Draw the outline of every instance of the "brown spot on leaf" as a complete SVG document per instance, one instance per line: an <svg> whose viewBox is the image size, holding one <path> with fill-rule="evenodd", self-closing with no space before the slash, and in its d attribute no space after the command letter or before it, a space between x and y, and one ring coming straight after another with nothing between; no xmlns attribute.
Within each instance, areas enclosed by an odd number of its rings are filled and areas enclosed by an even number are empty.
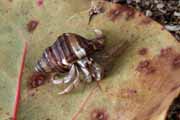
<svg viewBox="0 0 180 120"><path fill-rule="evenodd" d="M148 49L147 48L143 48L139 50L139 55L146 55L148 51Z"/></svg>
<svg viewBox="0 0 180 120"><path fill-rule="evenodd" d="M37 5L40 7L43 5L44 1L45 0L36 0Z"/></svg>
<svg viewBox="0 0 180 120"><path fill-rule="evenodd" d="M140 24L143 25L147 25L151 23L152 21L152 19L147 17L144 17L141 22Z"/></svg>
<svg viewBox="0 0 180 120"><path fill-rule="evenodd" d="M40 86L44 84L46 79L46 75L42 73L35 73L37 72L33 73L33 75L31 76L28 84L29 88L35 88Z"/></svg>
<svg viewBox="0 0 180 120"><path fill-rule="evenodd" d="M147 87L145 88L151 90L156 89L160 89L158 90L165 88L172 87L170 84L174 84L179 78L178 77L179 71L176 69L174 68L180 68L179 63L180 58L180 54L171 47L169 47L161 49L160 54L153 57L152 59L146 60L139 62L138 66L137 66L136 70L141 73L145 73L143 74L139 74L141 78L142 79L138 79L142 82L143 87L144 85ZM156 74L152 74L149 76L146 75L150 73L154 73ZM161 81L163 81L164 82L160 84ZM174 88L176 85L176 84L173 86ZM176 70L178 71L173 71Z"/></svg>
<svg viewBox="0 0 180 120"><path fill-rule="evenodd" d="M177 69L180 68L180 54L175 51L170 47L162 49L161 48L160 57L166 59L168 63L169 62L171 64L173 69Z"/></svg>
<svg viewBox="0 0 180 120"><path fill-rule="evenodd" d="M4 113L9 116L11 114L8 112Z"/></svg>
<svg viewBox="0 0 180 120"><path fill-rule="evenodd" d="M125 88L127 89L121 89L120 92L121 97L126 98L128 98L133 96L137 94L137 90L129 88Z"/></svg>
<svg viewBox="0 0 180 120"><path fill-rule="evenodd" d="M140 62L136 69L137 71L142 73L149 74L154 73L156 71L155 66L154 68L151 64L151 61L149 60L143 60L145 61L140 61Z"/></svg>
<svg viewBox="0 0 180 120"><path fill-rule="evenodd" d="M36 28L38 26L39 22L35 20L30 20L32 21L29 21L27 25L27 29L29 32L33 32Z"/></svg>
<svg viewBox="0 0 180 120"><path fill-rule="evenodd" d="M115 21L115 20L123 15L123 13L126 13L126 19L128 20L132 18L134 18L135 14L135 10L132 8L125 5L121 6L122 5L114 5L112 9L108 12L108 18L109 16L110 20Z"/></svg>
<svg viewBox="0 0 180 120"><path fill-rule="evenodd" d="M175 69L180 68L180 54L178 55L173 59L173 64L172 62L173 68L177 68Z"/></svg>
<svg viewBox="0 0 180 120"><path fill-rule="evenodd" d="M91 113L90 115L91 119L92 120L108 120L108 114L106 110L101 108L102 109L94 109Z"/></svg>
<svg viewBox="0 0 180 120"><path fill-rule="evenodd" d="M134 18L135 16L135 10L134 9L129 7L129 10L127 11L127 15L126 19L128 20Z"/></svg>
<svg viewBox="0 0 180 120"><path fill-rule="evenodd" d="M160 54L161 57L166 57L171 56L172 52L172 48L170 47L166 48L161 49Z"/></svg>

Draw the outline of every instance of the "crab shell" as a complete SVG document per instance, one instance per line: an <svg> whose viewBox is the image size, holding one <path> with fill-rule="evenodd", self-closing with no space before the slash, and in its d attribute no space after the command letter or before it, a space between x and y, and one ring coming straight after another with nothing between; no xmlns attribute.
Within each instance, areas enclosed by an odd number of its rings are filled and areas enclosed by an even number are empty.
<svg viewBox="0 0 180 120"><path fill-rule="evenodd" d="M60 72L62 73L67 72L69 71L72 64L76 63L76 61L88 56L92 54L96 51L102 49L104 46L104 42L102 38L102 36L97 36L95 40L89 40L77 34L73 33L65 33L60 36L57 39L50 47L46 48L42 55L42 56L38 61L37 65L35 66L35 70L38 72L46 72L44 73L51 72Z"/></svg>

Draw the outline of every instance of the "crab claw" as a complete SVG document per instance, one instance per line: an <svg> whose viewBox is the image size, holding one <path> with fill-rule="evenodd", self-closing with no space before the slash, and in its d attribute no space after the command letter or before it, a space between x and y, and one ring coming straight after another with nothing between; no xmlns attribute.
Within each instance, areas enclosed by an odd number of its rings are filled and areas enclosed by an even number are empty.
<svg viewBox="0 0 180 120"><path fill-rule="evenodd" d="M62 79L55 79L55 78L57 75L57 73L53 74L51 79L53 84L57 84L68 83L72 81L75 77L76 73L75 66L74 63L71 68L71 70L70 70L68 75Z"/></svg>

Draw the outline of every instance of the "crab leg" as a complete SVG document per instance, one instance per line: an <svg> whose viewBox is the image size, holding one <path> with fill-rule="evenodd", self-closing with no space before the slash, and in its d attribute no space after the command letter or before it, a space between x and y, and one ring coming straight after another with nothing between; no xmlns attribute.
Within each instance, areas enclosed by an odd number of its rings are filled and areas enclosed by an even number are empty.
<svg viewBox="0 0 180 120"><path fill-rule="evenodd" d="M101 80L104 76L104 69L97 63L91 59L92 63L91 69L93 78L98 81Z"/></svg>
<svg viewBox="0 0 180 120"><path fill-rule="evenodd" d="M62 95L70 92L73 88L78 86L80 82L79 76L79 72L77 68L75 66L75 72L76 70L75 74L76 72L76 76L73 82L61 92L57 93L61 95Z"/></svg>
<svg viewBox="0 0 180 120"><path fill-rule="evenodd" d="M55 78L57 74L57 73L53 75L51 79L53 84L57 84L68 83L72 81L75 77L76 73L76 70L74 69L76 69L74 64L73 64L70 70L68 75L62 79L55 79Z"/></svg>
<svg viewBox="0 0 180 120"><path fill-rule="evenodd" d="M81 70L84 74L85 79L87 82L91 82L92 81L92 77L90 72L88 68L89 64L91 64L91 60L90 62L87 57L78 61L77 62L80 67Z"/></svg>

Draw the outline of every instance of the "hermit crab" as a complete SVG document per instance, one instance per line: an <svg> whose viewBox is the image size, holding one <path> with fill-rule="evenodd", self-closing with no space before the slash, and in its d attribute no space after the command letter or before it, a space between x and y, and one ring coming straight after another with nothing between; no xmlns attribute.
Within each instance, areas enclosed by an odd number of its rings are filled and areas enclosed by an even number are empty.
<svg viewBox="0 0 180 120"><path fill-rule="evenodd" d="M77 87L80 81L80 72L83 73L83 79L88 82L90 82L93 80L97 80L97 81L102 79L104 75L104 71L103 68L90 57L95 51L101 50L104 46L104 38L105 38L101 30L97 29L94 30L94 31L96 35L95 39L90 40L83 37L77 34L73 33L64 33L60 36L57 39L50 47L46 48L42 55L42 56L38 61L36 67L35 65L35 70L36 72L45 73L51 73L52 77L51 78L53 84L64 84L71 83L61 92L59 92L59 94L63 94L68 93L75 87ZM56 79L56 76L62 73L67 73L65 72L70 72L62 79Z"/></svg>

